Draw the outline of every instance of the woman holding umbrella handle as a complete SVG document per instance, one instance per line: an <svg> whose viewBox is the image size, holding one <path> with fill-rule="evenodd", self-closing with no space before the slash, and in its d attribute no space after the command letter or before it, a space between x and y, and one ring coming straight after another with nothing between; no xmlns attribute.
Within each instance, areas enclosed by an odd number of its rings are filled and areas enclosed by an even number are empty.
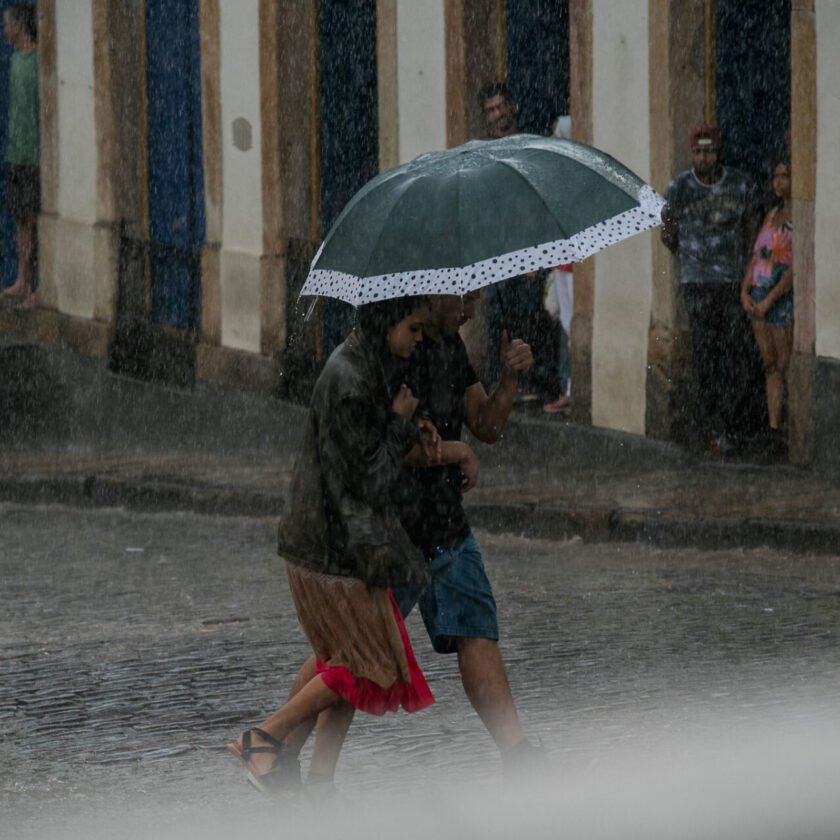
<svg viewBox="0 0 840 840"><path fill-rule="evenodd" d="M414 657L402 619L391 592L391 586L425 584L429 565L401 526L392 499L406 457L415 447L425 446L429 457L435 457L437 435L430 423L413 421L418 401L404 383L392 397L388 383L422 338L428 311L427 299L411 296L360 307L357 326L345 342L332 354L314 388L304 441L295 468L289 509L279 528L279 553L285 558L289 585L300 622L317 658L314 676L281 708L226 747L245 767L250 781L264 793L284 789L290 761L296 765L297 757L289 755L282 741L296 726L329 708L344 704L378 715L401 708L413 713L435 702Z"/></svg>

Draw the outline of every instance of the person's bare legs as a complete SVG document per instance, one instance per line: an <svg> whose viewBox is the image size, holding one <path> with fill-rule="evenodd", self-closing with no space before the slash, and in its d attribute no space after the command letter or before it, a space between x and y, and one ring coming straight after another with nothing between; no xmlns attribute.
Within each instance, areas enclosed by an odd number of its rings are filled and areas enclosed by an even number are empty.
<svg viewBox="0 0 840 840"><path fill-rule="evenodd" d="M297 757L316 725L317 717L313 716L304 720L289 733L283 740L284 745L288 748L290 753ZM301 667L293 682L289 695L289 700L296 696L314 677L316 665L316 658L311 654Z"/></svg>
<svg viewBox="0 0 840 840"><path fill-rule="evenodd" d="M339 696L327 687L322 677L319 675L314 677L293 696L286 704L271 715L257 727L265 732L276 741L281 741L296 727L309 718L315 718L324 710L331 706L339 700ZM254 753L251 758L253 769L258 776L271 769L275 759L270 753ZM252 746L268 746L256 731L251 733Z"/></svg>
<svg viewBox="0 0 840 840"><path fill-rule="evenodd" d="M753 320L753 331L759 351L764 369L767 407L768 411L768 424L771 429L778 430L780 423L785 390L785 379L790 357L790 351L785 333L786 328L772 327L763 321Z"/></svg>
<svg viewBox="0 0 840 840"><path fill-rule="evenodd" d="M32 287L34 280L34 267L37 244L37 217L33 214L17 220L15 234L18 265L18 272L15 282L3 292L3 296L22 298L24 303L30 305L35 302L35 293Z"/></svg>
<svg viewBox="0 0 840 840"><path fill-rule="evenodd" d="M780 425L785 396L787 372L789 367L791 353L792 331L791 327L780 327L768 325L766 331L773 348L775 363L772 378L768 373L767 382L767 393L769 424L771 428L778 429Z"/></svg>
<svg viewBox="0 0 840 840"><path fill-rule="evenodd" d="M498 643L490 639L471 637L459 638L458 659L463 687L470 702L502 752L508 750L524 740L524 732L513 699Z"/></svg>
<svg viewBox="0 0 840 840"><path fill-rule="evenodd" d="M344 700L339 701L323 711L318 717L315 743L310 764L308 782L321 781L331 783L346 736L355 714L355 708Z"/></svg>

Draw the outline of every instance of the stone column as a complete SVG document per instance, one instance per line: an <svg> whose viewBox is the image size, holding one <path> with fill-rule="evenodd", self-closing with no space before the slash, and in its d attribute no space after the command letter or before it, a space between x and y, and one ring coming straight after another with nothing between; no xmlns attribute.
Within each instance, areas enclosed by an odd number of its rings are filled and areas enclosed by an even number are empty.
<svg viewBox="0 0 840 840"><path fill-rule="evenodd" d="M272 371L265 358L285 346L285 252L279 147L280 134L279 69L280 8L270 0L203 0L200 7L201 66L207 226L207 242L202 255L202 284L203 312L202 339L197 352L197 376L212 381L232 381L255 387L272 387Z"/></svg>
<svg viewBox="0 0 840 840"><path fill-rule="evenodd" d="M482 110L477 98L480 88L487 82L505 80L507 54L504 0L445 0L444 9L446 72L446 146L452 147L487 134ZM486 321L482 297L474 319L461 330L472 361L479 375L486 379L488 350Z"/></svg>
<svg viewBox="0 0 840 840"><path fill-rule="evenodd" d="M284 321L285 337L280 354L280 386L283 393L293 397L307 397L317 371L320 348L320 318L317 312L309 323L304 323L303 318L310 301L298 306L298 295L321 238L319 197L320 185L318 58L318 9L316 0L278 0L277 5L276 80L277 126L276 147L266 149L266 154L275 156L280 180L278 192L281 248L285 291Z"/></svg>
<svg viewBox="0 0 840 840"><path fill-rule="evenodd" d="M791 155L794 240L794 345L788 381L789 441L789 456L792 463L801 464L809 463L814 457L813 413L816 327L815 320L816 283L815 262L815 201L817 189L817 103L816 20L814 0L793 0L791 7L791 66L792 70Z"/></svg>
<svg viewBox="0 0 840 840"><path fill-rule="evenodd" d="M46 306L55 312L57 336L82 352L103 356L107 353L115 314L117 287L118 225L133 197L130 159L125 157L131 125L124 123L123 90L135 84L134 36L137 8L110 0L55 0L40 5L44 123L42 128L44 200L39 226L41 295Z"/></svg>
<svg viewBox="0 0 840 840"><path fill-rule="evenodd" d="M576 423L589 425L592 420L592 333L594 302L594 261L589 259L574 266L574 310L571 328L571 373L573 396L571 417ZM592 0L569 0L570 76L570 111L572 126L572 140L592 144L593 125L592 120L592 95L593 77L592 54Z"/></svg>
<svg viewBox="0 0 840 840"><path fill-rule="evenodd" d="M704 115L713 122L707 111L714 106L708 99L714 93L713 62L709 61L707 40L709 0L685 0L677 4L666 0L649 0L650 158L652 186L662 194L675 174L690 166L688 140L690 130ZM648 373L646 387L646 433L651 436L662 439L686 440L691 422L693 381L690 334L678 298L679 267L676 258L657 240L653 247L653 293L648 352Z"/></svg>

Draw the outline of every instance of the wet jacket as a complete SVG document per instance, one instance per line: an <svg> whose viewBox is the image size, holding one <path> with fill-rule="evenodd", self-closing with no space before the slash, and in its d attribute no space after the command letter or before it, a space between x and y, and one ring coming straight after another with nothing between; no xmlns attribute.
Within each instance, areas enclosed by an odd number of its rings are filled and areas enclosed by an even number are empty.
<svg viewBox="0 0 840 840"><path fill-rule="evenodd" d="M399 523L392 499L394 483L399 481L405 455L419 440L418 428L411 420L392 413L391 398L380 357L357 330L333 353L315 385L304 438L294 471L289 508L279 526L278 553L289 561L314 572L358 578L373 586L417 585L427 582L427 563Z"/></svg>

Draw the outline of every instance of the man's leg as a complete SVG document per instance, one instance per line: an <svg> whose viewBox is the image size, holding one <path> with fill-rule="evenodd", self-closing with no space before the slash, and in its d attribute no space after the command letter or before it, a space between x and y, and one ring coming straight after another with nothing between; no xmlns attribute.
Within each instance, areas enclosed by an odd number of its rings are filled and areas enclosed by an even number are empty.
<svg viewBox="0 0 840 840"><path fill-rule="evenodd" d="M498 643L498 627L495 600L484 567L480 549L473 536L469 535L461 544L449 550L438 550L431 559L431 582L419 600L425 625L436 650L441 653L457 652L462 683L467 697L499 748L508 773L507 756L532 749L525 737L512 695Z"/></svg>
<svg viewBox="0 0 840 840"><path fill-rule="evenodd" d="M470 637L458 639L458 661L463 686L468 699L502 752L514 747L524 739L524 733L512 695L498 643L491 639Z"/></svg>

